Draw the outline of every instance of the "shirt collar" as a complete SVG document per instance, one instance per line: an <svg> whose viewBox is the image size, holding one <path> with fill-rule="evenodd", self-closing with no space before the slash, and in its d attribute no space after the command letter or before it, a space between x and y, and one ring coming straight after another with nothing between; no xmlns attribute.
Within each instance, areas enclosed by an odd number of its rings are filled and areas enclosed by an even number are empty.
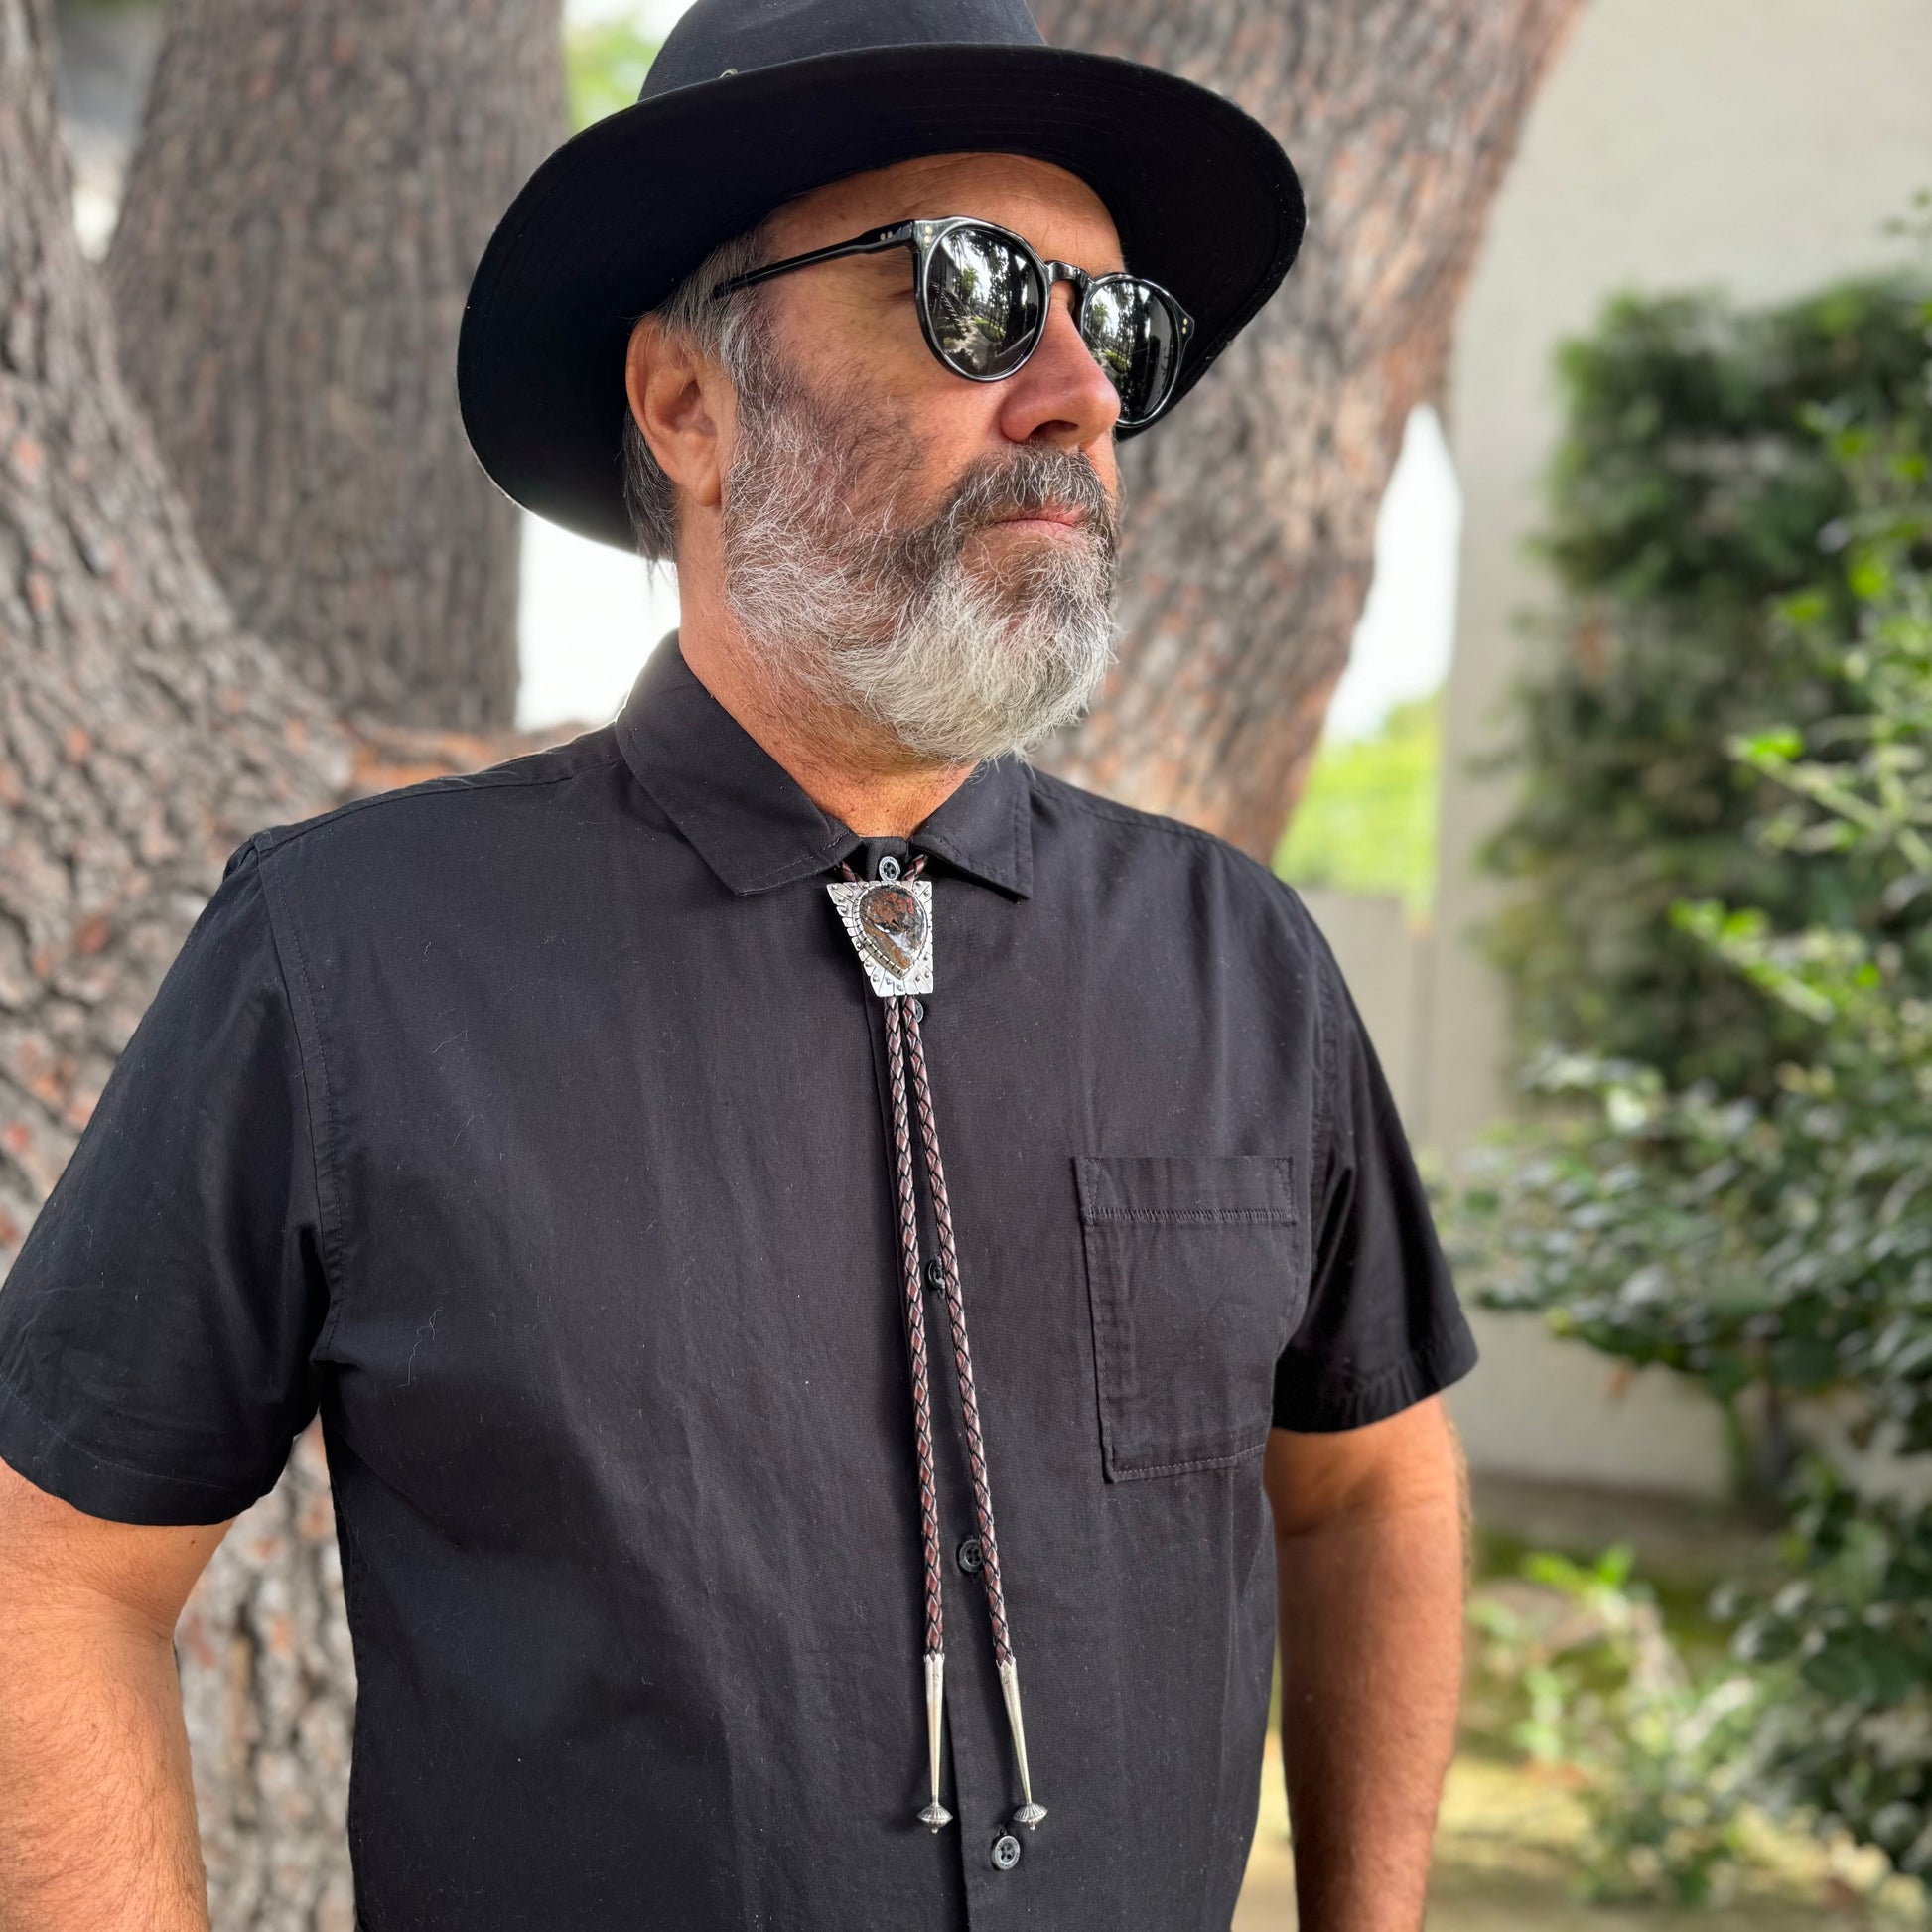
<svg viewBox="0 0 1932 1932"><path fill-rule="evenodd" d="M647 657L613 725L619 748L635 778L726 886L743 897L830 871L862 845L859 835L815 805L800 785L758 744L690 671L673 632ZM1015 897L1030 897L1032 880L1031 778L1016 757L984 763L908 837L907 845Z"/></svg>

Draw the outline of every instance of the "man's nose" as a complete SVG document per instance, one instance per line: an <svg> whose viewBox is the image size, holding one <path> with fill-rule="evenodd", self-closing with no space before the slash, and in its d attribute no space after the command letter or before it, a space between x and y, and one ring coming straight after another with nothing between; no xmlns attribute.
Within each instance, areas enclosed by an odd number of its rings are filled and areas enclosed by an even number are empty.
<svg viewBox="0 0 1932 1932"><path fill-rule="evenodd" d="M1121 412L1118 392L1083 341L1071 317L1071 287L1063 283L1054 288L1041 341L1022 369L1005 383L999 422L1003 434L1014 442L1046 442L1065 449L1084 448L1112 430Z"/></svg>

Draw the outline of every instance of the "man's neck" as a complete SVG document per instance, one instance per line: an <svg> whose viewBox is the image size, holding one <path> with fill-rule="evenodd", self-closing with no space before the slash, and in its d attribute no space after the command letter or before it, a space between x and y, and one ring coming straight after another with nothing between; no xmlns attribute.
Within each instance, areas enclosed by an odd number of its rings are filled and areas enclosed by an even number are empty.
<svg viewBox="0 0 1932 1932"><path fill-rule="evenodd" d="M711 599L686 597L679 629L679 646L689 669L736 722L792 777L820 809L864 837L906 837L966 780L972 765L935 765L912 760L870 722L803 696L759 667L728 611L710 609Z"/></svg>

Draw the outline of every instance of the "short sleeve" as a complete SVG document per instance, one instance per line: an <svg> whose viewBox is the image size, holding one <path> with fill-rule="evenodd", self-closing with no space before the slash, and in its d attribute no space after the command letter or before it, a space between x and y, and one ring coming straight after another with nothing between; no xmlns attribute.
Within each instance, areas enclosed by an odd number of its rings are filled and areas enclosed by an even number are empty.
<svg viewBox="0 0 1932 1932"><path fill-rule="evenodd" d="M273 1486L318 1401L310 1355L329 1306L320 1258L316 1170L297 1038L260 879L261 858L251 844L237 850L110 1074L88 1123L0 1290L0 1456L38 1486L100 1518L148 1524L213 1523L232 1517Z"/></svg>
<svg viewBox="0 0 1932 1932"><path fill-rule="evenodd" d="M1473 1368L1477 1353L1435 1229L1429 1203L1381 1066L1331 954L1317 938L1317 982L1321 1025L1311 1191L1312 1246L1309 1302L1276 1369L1273 1420L1278 1427L1305 1432L1339 1431L1383 1420L1449 1386Z"/></svg>

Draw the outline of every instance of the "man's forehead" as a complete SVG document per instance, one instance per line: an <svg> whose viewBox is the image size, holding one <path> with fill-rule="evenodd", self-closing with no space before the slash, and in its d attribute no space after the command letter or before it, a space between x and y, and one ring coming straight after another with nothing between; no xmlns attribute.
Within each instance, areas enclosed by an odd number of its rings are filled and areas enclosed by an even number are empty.
<svg viewBox="0 0 1932 1932"><path fill-rule="evenodd" d="M1097 270L1121 265L1115 222L1097 193L1082 178L1059 166L1028 156L995 152L969 152L918 157L829 183L785 205L770 217L773 251L786 254L844 239L856 231L923 214L975 214L1015 229L1050 253L1082 252L1068 257Z"/></svg>

